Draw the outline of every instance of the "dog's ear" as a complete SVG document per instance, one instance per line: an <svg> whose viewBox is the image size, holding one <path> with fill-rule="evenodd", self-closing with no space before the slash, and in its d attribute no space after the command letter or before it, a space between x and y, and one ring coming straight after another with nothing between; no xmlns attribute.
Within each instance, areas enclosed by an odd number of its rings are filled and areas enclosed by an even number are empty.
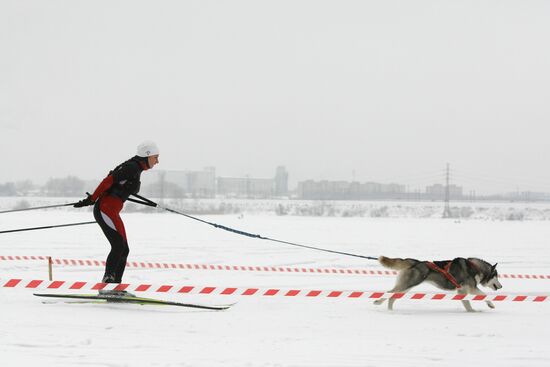
<svg viewBox="0 0 550 367"><path fill-rule="evenodd" d="M498 264L499 263L495 263L492 267L493 270L497 268L496 267Z"/></svg>

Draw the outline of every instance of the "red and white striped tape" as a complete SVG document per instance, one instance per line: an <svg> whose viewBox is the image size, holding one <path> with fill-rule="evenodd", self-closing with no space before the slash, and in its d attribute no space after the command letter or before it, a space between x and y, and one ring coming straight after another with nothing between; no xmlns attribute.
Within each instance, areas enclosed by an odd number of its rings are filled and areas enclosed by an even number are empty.
<svg viewBox="0 0 550 367"><path fill-rule="evenodd" d="M144 292L182 294L216 295L229 296L302 297L310 298L369 299L389 298L415 300L460 300L510 302L545 302L550 300L550 295L513 294L463 295L448 293L431 293L427 292L405 293L395 293L375 291L325 290L301 289L266 288L204 286L182 285L127 284L118 284L98 283L79 281L55 281L14 279L0 280L0 288L9 288L64 290L78 291L87 290L91 291L106 290L124 290L132 292Z"/></svg>
<svg viewBox="0 0 550 367"><path fill-rule="evenodd" d="M4 256L0 255L0 260L8 260L12 261L19 260L46 260L49 258L46 256Z"/></svg>
<svg viewBox="0 0 550 367"><path fill-rule="evenodd" d="M397 272L389 270L354 269L332 268L314 268L292 267L268 266L252 266L230 265L197 264L181 263L138 262L132 261L128 261L127 266L131 268L181 269L194 270L244 271L249 272L272 272L330 274L355 275L386 276L392 276L397 275ZM52 263L57 265L78 266L105 266L105 261L93 260L57 259L52 259ZM516 274L499 274L499 278L518 279L550 279L550 275ZM19 261L42 260L48 260L48 256L0 256L0 261Z"/></svg>

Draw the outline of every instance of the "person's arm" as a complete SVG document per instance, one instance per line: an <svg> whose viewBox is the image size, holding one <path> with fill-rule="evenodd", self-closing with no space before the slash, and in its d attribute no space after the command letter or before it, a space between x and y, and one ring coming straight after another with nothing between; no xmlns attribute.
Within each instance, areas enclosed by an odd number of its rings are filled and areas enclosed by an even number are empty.
<svg viewBox="0 0 550 367"><path fill-rule="evenodd" d="M113 185L114 181L113 176L114 175L110 174L108 176L103 179L94 192L91 196L90 199L94 202Z"/></svg>
<svg viewBox="0 0 550 367"><path fill-rule="evenodd" d="M113 178L111 174L109 174L98 186L91 196L88 192L86 198L81 200L73 205L76 208L78 208L86 206L93 205L101 195L111 187L113 183Z"/></svg>

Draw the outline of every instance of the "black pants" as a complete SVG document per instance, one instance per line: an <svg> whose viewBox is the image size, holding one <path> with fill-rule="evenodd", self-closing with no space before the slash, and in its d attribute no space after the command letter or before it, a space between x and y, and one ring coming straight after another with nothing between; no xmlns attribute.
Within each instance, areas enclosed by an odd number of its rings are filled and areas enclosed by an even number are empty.
<svg viewBox="0 0 550 367"><path fill-rule="evenodd" d="M121 200L110 196L106 196L97 201L94 207L94 217L111 245L111 250L107 258L106 263L105 273L102 281L106 283L121 283L129 253L129 248L126 237L124 226L119 214L123 204Z"/></svg>

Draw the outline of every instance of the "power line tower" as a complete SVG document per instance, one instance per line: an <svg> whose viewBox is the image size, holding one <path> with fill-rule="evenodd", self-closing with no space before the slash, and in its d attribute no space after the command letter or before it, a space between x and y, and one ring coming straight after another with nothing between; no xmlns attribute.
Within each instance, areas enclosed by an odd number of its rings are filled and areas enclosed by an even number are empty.
<svg viewBox="0 0 550 367"><path fill-rule="evenodd" d="M450 189L449 185L450 175L450 167L449 163L447 163L446 170L446 176L445 197L445 205L443 214L443 218L451 218L452 214L450 208Z"/></svg>

